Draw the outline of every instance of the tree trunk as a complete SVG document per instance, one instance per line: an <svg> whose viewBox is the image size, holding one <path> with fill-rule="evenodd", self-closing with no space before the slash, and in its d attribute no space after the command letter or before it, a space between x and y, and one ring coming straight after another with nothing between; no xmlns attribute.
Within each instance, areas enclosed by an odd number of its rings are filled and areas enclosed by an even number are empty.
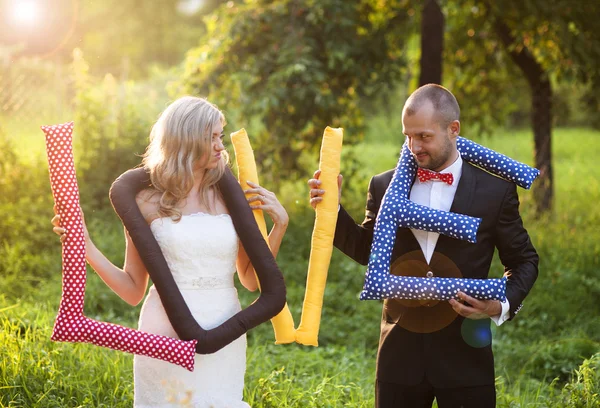
<svg viewBox="0 0 600 408"><path fill-rule="evenodd" d="M519 67L527 79L531 89L532 97L532 114L531 118L534 136L535 167L540 170L540 177L534 184L534 197L538 214L550 211L552 207L553 195L553 178L551 148L552 114L552 89L548 75L525 46L518 51L514 48L515 40L511 33L509 28L500 18L496 17L494 24L497 33L512 59Z"/></svg>
<svg viewBox="0 0 600 408"><path fill-rule="evenodd" d="M431 83L442 84L442 58L444 37L445 25L445 18L436 0L426 0L422 10L421 33L421 50L420 69L419 86Z"/></svg>
<svg viewBox="0 0 600 408"><path fill-rule="evenodd" d="M535 166L539 169L541 173L534 189L534 195L538 212L541 213L551 210L553 198L553 177L551 147L552 114L551 110L552 106L552 91L550 82L548 78L544 78L537 83L532 89L532 118L534 135L535 157Z"/></svg>

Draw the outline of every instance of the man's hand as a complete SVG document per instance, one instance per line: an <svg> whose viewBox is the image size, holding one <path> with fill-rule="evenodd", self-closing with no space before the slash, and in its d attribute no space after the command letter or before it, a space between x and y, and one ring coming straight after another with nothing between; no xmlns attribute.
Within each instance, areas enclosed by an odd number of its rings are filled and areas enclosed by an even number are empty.
<svg viewBox="0 0 600 408"><path fill-rule="evenodd" d="M321 182L319 179L322 170L316 170L312 178L308 180L308 184L310 188L310 203L312 207L316 209L316 205L323 200L322 196L325 194L325 190L320 189ZM343 178L341 174L339 174L337 179L338 183L338 202L341 202L341 192L342 188Z"/></svg>
<svg viewBox="0 0 600 408"><path fill-rule="evenodd" d="M458 292L458 296L460 300L467 302L470 306L465 305L454 299L449 300L449 303L458 314L467 318L475 320L487 318L500 315L502 311L501 303L497 300L479 300L469 296L462 292Z"/></svg>

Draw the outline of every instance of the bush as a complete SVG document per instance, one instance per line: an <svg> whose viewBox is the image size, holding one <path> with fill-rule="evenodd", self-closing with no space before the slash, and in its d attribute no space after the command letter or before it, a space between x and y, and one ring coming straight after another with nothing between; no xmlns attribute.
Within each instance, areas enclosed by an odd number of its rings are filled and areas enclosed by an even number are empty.
<svg viewBox="0 0 600 408"><path fill-rule="evenodd" d="M82 202L93 209L110 209L108 193L111 184L123 172L140 164L140 156L145 150L152 125L161 104L157 93L146 93L145 89L137 87L131 82L119 84L112 75L108 74L100 85L93 85L88 75L88 67L80 51L75 50L73 66L76 86L74 144L75 157Z"/></svg>
<svg viewBox="0 0 600 408"><path fill-rule="evenodd" d="M562 406L571 408L591 408L600 406L600 352L588 359L584 360L580 367L574 373L570 382L564 386L561 394Z"/></svg>

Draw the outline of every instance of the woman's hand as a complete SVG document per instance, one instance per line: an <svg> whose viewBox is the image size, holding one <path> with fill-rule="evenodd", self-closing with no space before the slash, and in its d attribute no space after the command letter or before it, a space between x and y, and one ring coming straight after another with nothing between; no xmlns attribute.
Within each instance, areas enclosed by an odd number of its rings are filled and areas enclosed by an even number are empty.
<svg viewBox="0 0 600 408"><path fill-rule="evenodd" d="M276 257L289 222L289 217L285 209L278 200L275 194L255 183L247 182L251 188L244 191L245 194L252 194L247 199L251 209L259 209L268 213L273 222L273 226L268 236L268 243L274 258ZM237 264L238 275L243 286L252 291L256 290L257 286L257 279L252 265L249 258L242 245L240 244L238 253Z"/></svg>
<svg viewBox="0 0 600 408"><path fill-rule="evenodd" d="M278 200L275 194L257 184L248 181L247 183L251 188L244 191L245 194L253 194L253 196L247 198L247 200L250 204L250 208L255 209L260 209L268 213L275 225L287 227L289 221L289 217L285 209Z"/></svg>
<svg viewBox="0 0 600 408"><path fill-rule="evenodd" d="M64 228L61 227L60 220L60 216L58 213L58 208L56 204L53 207L55 215L50 222L54 225L53 232L60 236L61 243L64 243L67 237L68 231ZM88 231L86 226L83 212L81 212L86 248L89 247L89 243L91 242Z"/></svg>

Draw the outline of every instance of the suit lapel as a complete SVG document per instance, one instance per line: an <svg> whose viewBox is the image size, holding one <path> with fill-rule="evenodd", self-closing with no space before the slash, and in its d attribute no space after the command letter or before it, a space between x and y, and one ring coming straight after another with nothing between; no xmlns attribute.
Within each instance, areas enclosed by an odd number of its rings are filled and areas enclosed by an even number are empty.
<svg viewBox="0 0 600 408"><path fill-rule="evenodd" d="M476 182L473 166L466 161L463 161L462 172L450 211L451 212L467 215L473 198Z"/></svg>
<svg viewBox="0 0 600 408"><path fill-rule="evenodd" d="M405 253L415 251L419 252L423 262L427 263L426 262L424 255L418 242L413 233L410 229L406 228L398 228L396 234L396 243L393 250L392 255L392 260L394 260Z"/></svg>
<svg viewBox="0 0 600 408"><path fill-rule="evenodd" d="M468 215L470 210L476 186L476 175L473 166L467 162L463 161L461 177L449 212ZM456 239L440 234L431 260L433 263L436 252L444 253L448 253L449 249L453 244L458 243Z"/></svg>

